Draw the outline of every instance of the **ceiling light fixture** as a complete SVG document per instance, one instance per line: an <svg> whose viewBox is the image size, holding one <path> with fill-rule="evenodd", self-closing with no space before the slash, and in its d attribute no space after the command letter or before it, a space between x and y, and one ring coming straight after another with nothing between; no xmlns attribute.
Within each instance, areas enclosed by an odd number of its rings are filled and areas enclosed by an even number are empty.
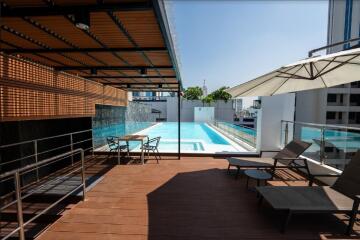
<svg viewBox="0 0 360 240"><path fill-rule="evenodd" d="M90 13L87 11L79 11L74 14L74 16L75 26L80 29L88 31L90 28Z"/></svg>
<svg viewBox="0 0 360 240"><path fill-rule="evenodd" d="M91 75L96 75L97 73L97 69L92 68L90 71L91 73Z"/></svg>
<svg viewBox="0 0 360 240"><path fill-rule="evenodd" d="M141 68L140 71L141 76L146 76L147 74L147 69L145 68Z"/></svg>

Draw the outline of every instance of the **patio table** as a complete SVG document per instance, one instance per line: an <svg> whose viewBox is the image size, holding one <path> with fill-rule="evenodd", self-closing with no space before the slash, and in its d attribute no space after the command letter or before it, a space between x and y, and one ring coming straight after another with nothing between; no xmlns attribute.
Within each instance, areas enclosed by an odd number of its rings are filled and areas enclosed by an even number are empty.
<svg viewBox="0 0 360 240"><path fill-rule="evenodd" d="M144 150L143 152L144 139L147 139L148 137L148 135L126 135L124 136L118 138L119 143L121 141L125 141L128 146L129 144L130 143L128 142L133 141L137 142L136 141L141 143L141 163L144 164ZM120 148L118 151L118 161L120 164ZM129 147L127 151L127 156L129 156Z"/></svg>

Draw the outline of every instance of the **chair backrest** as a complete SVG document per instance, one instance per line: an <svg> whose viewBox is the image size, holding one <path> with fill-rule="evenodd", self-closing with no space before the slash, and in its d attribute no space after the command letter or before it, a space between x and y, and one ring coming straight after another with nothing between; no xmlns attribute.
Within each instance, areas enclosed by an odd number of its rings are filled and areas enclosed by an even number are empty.
<svg viewBox="0 0 360 240"><path fill-rule="evenodd" d="M360 195L360 150L358 150L347 165L346 166L342 173L336 181L332 187L334 189L339 192L340 192L349 197L353 198L357 195Z"/></svg>
<svg viewBox="0 0 360 240"><path fill-rule="evenodd" d="M158 137L156 137L148 140L148 144L156 147L157 149L161 138L160 136ZM151 143L156 143L153 145L149 143Z"/></svg>
<svg viewBox="0 0 360 240"><path fill-rule="evenodd" d="M110 150L113 150L118 148L118 144L116 139L117 138L113 136L110 136L106 137L106 139L108 144L108 148L109 146Z"/></svg>
<svg viewBox="0 0 360 240"><path fill-rule="evenodd" d="M287 165L291 163L291 161L281 161L281 158L298 158L305 150L311 146L311 143L306 142L299 140L293 140L289 143L280 151L272 158L275 159L279 159L278 162L283 163L281 164Z"/></svg>

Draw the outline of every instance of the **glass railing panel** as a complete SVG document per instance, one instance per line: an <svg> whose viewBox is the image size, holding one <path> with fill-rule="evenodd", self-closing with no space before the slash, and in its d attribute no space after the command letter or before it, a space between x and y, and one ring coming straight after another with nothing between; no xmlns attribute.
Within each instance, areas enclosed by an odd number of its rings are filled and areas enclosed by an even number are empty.
<svg viewBox="0 0 360 240"><path fill-rule="evenodd" d="M321 139L322 134L321 133L322 129L317 127L308 126L300 124L295 124L294 127L295 125L294 139L298 139L312 144L303 154L303 156L307 157L319 162L321 161L320 157L321 155Z"/></svg>
<svg viewBox="0 0 360 240"><path fill-rule="evenodd" d="M281 141L285 146L285 138L290 139L291 130L294 134L294 139L298 139L304 141L312 143L312 145L305 151L303 155L322 164L324 164L338 169L342 171L354 153L360 148L360 128L320 124L298 122L282 121L281 134ZM288 127L288 133L284 130L287 123Z"/></svg>
<svg viewBox="0 0 360 240"><path fill-rule="evenodd" d="M294 125L292 122L282 121L281 124L280 140L281 148L286 147L284 146L292 140L293 140L294 130Z"/></svg>
<svg viewBox="0 0 360 240"><path fill-rule="evenodd" d="M330 127L324 130L325 137L324 138L324 164L334 167L338 169L343 170L353 154L355 152L360 148L360 131L356 130L340 129Z"/></svg>
<svg viewBox="0 0 360 240"><path fill-rule="evenodd" d="M244 144L251 146L252 148L256 148L257 136L257 134L256 129L253 129L248 127L242 126L227 122L218 121L214 121L212 124L216 127L222 130L226 133L228 137L232 138L234 140L242 142Z"/></svg>

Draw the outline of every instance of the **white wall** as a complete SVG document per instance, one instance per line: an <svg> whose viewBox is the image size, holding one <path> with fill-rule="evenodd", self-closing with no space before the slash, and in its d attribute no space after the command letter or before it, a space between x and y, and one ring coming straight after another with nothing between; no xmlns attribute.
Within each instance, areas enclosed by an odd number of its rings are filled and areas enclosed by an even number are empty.
<svg viewBox="0 0 360 240"><path fill-rule="evenodd" d="M209 106L215 107L215 119L228 122L233 122L233 119L235 112L233 108L233 104L232 100L227 102L221 101L217 101ZM201 100L195 100L193 101L189 100L181 99L181 121L186 122L194 122L194 107L203 107L204 105ZM172 98L167 98L167 121L177 121L177 96ZM210 105L205 105L206 108Z"/></svg>
<svg viewBox="0 0 360 240"><path fill-rule="evenodd" d="M215 119L215 108L213 107L195 107L194 110L194 121L197 122L213 122Z"/></svg>
<svg viewBox="0 0 360 240"><path fill-rule="evenodd" d="M277 95L269 97L261 97L261 108L258 113L258 130L257 128L258 136L258 150L270 150L279 149L281 145L281 120L294 121L295 101L295 94L291 93L292 94L285 94Z"/></svg>

